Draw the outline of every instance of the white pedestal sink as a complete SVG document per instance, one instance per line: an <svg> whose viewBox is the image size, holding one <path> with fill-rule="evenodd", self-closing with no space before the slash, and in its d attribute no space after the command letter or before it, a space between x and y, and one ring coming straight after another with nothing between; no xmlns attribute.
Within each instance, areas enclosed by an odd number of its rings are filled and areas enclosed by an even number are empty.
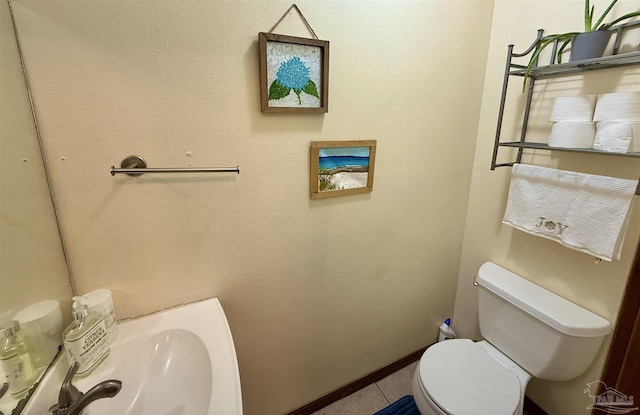
<svg viewBox="0 0 640 415"><path fill-rule="evenodd" d="M122 390L113 398L99 399L88 406L82 415L242 415L241 389L236 355L232 337L224 312L217 298L213 298L120 323L118 336L111 348L110 355L95 371L85 378L74 378L73 383L81 392L85 392L97 383L109 379L122 380ZM43 378L24 410L23 414L47 414L49 407L57 402L59 389L69 366L66 356L61 354L55 361L52 368Z"/></svg>

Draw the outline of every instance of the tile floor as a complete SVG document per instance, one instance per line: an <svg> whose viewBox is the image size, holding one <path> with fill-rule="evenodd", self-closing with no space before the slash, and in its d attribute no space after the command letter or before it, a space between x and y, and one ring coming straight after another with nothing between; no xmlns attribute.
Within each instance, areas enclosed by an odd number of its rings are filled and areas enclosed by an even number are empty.
<svg viewBox="0 0 640 415"><path fill-rule="evenodd" d="M312 414L313 415L371 415L380 410L404 396L412 394L411 388L411 384L414 371L418 362L416 361L381 380L362 389Z"/></svg>
<svg viewBox="0 0 640 415"><path fill-rule="evenodd" d="M384 408L406 395L412 395L411 382L416 366L420 362L416 361L381 380L362 389L312 414L313 415L371 415ZM527 411L524 411L524 415L528 415Z"/></svg>

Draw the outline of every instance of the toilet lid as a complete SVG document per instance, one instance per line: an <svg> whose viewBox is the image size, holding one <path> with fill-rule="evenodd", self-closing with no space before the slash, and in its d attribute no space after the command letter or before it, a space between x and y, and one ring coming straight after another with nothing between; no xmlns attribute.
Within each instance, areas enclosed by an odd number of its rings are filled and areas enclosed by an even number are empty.
<svg viewBox="0 0 640 415"><path fill-rule="evenodd" d="M466 339L457 339L437 343L427 349L419 363L419 375L425 390L433 401L446 413L458 415L471 414L512 415L516 412L520 399L520 383L515 375L470 340Z"/></svg>

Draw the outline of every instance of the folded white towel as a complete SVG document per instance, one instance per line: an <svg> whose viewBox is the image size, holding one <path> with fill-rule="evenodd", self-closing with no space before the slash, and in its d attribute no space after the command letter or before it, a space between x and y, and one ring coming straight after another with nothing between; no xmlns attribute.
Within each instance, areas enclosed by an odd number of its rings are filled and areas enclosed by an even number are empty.
<svg viewBox="0 0 640 415"><path fill-rule="evenodd" d="M503 222L525 232L557 242L569 248L609 261L619 258L628 223L631 206L638 181L553 169L528 165L514 164L507 205Z"/></svg>
<svg viewBox="0 0 640 415"><path fill-rule="evenodd" d="M557 122L553 124L548 143L549 147L576 148L592 148L596 134L596 128L595 123L588 121L580 121L578 122Z"/></svg>
<svg viewBox="0 0 640 415"><path fill-rule="evenodd" d="M597 95L583 95L581 96L574 96L558 97L554 98L550 115L549 121L555 122L578 121L592 121L596 105Z"/></svg>
<svg viewBox="0 0 640 415"><path fill-rule="evenodd" d="M597 102L594 114L593 121L640 121L640 92L623 92L621 93L612 93L602 94L598 96Z"/></svg>
<svg viewBox="0 0 640 415"><path fill-rule="evenodd" d="M597 130L593 144L593 148L601 151L623 153L628 152L632 138L632 127L630 122L605 121L597 123Z"/></svg>

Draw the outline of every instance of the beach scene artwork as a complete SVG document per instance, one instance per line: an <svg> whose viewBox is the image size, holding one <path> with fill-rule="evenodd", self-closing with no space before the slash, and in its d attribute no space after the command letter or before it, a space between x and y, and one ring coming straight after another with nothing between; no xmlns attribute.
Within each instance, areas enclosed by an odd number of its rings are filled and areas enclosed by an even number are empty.
<svg viewBox="0 0 640 415"><path fill-rule="evenodd" d="M369 159L370 147L345 147L343 148L324 148L319 150L319 191L325 191L340 190L361 187L366 187L368 176Z"/></svg>
<svg viewBox="0 0 640 415"><path fill-rule="evenodd" d="M312 180L316 180L312 185L312 197L325 197L329 194L334 195L358 193L371 191L373 180L373 163L375 152L375 140L367 141L345 142L325 142L321 144L315 141L312 145Z"/></svg>

